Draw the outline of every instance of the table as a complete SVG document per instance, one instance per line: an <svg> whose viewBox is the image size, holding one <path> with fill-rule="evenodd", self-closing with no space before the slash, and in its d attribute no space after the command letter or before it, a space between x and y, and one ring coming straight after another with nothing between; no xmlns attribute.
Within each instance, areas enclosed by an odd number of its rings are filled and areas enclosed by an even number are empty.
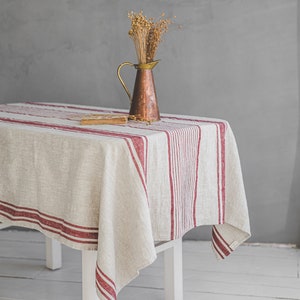
<svg viewBox="0 0 300 300"><path fill-rule="evenodd" d="M116 299L118 292L136 276L139 270L151 264L156 258L154 241L169 241L179 239L191 229L201 225L212 225L212 246L217 258L225 258L250 236L249 218L238 152L234 136L229 124L225 120L166 114L162 114L161 121L150 124L131 121L124 125L79 125L78 118L91 113L124 113L125 110L56 103L26 102L0 105L0 221L36 229L65 245L84 251L96 249L96 286L99 299Z"/></svg>

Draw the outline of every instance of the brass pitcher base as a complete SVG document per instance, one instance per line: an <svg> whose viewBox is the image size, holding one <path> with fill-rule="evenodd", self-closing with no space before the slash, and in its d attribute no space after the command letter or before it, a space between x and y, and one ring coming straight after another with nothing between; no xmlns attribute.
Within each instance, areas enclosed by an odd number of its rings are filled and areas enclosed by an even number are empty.
<svg viewBox="0 0 300 300"><path fill-rule="evenodd" d="M153 119L145 118L144 118L139 115L133 115L129 114L128 116L128 120L143 122L149 123L149 124L160 120L160 118Z"/></svg>

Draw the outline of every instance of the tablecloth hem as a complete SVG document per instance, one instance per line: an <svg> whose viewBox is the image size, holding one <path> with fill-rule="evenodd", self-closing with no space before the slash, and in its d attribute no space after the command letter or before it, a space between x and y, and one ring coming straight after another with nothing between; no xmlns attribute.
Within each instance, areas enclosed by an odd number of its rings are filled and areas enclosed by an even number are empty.
<svg viewBox="0 0 300 300"><path fill-rule="evenodd" d="M157 258L156 252L155 255L145 262L141 264L137 267L135 271L131 272L130 275L126 276L127 278L123 283L117 284L110 279L103 285L103 283L101 284L100 280L103 281L100 277L97 281L97 277L96 275L96 280L97 294L100 300L116 300L119 293L119 292L133 280L137 277L138 277L141 270L151 265Z"/></svg>
<svg viewBox="0 0 300 300"><path fill-rule="evenodd" d="M70 241L67 239L58 234L52 233L46 230L41 228L37 225L33 224L29 222L20 222L12 221L4 217L0 216L0 222L7 224L11 226L17 226L31 229L36 230L40 232L46 237L53 239L73 249L82 251L85 250L97 250L98 247L97 244L82 244L82 242L78 243Z"/></svg>

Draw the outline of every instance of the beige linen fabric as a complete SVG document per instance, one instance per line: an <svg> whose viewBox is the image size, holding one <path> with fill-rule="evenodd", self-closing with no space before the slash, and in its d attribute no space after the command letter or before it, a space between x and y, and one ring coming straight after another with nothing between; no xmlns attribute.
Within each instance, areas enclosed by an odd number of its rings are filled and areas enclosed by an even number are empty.
<svg viewBox="0 0 300 300"><path fill-rule="evenodd" d="M223 258L250 236L248 210L237 148L232 130L226 121L187 116L163 115L161 121L150 125L144 123L130 122L126 125L80 126L76 118L89 113L123 113L125 111L84 106L53 103L17 103L0 106L0 220L17 225L38 229L46 235L76 249L98 250L96 282L100 299L115 299L120 289L136 276L140 269L152 263L156 258L154 242L180 238L190 229L202 225L213 225L212 240L213 249L218 257Z"/></svg>

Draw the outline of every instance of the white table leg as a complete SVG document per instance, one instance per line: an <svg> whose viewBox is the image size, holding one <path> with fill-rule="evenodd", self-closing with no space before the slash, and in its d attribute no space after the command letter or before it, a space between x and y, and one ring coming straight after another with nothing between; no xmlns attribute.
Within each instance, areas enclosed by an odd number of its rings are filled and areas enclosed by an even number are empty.
<svg viewBox="0 0 300 300"><path fill-rule="evenodd" d="M182 264L182 240L178 239L173 241L173 246L169 248L164 251L164 272L165 294L165 300L183 300L183 287Z"/></svg>
<svg viewBox="0 0 300 300"><path fill-rule="evenodd" d="M165 296L165 300L183 300L183 292L182 259L182 239L178 239L172 241L160 243L161 244L156 245L156 253L164 252L164 272Z"/></svg>
<svg viewBox="0 0 300 300"><path fill-rule="evenodd" d="M46 237L46 265L49 269L53 270L61 268L62 264L62 251L61 244L57 241L53 239Z"/></svg>
<svg viewBox="0 0 300 300"><path fill-rule="evenodd" d="M52 270L55 270L61 268L62 264L62 255L61 244L57 241L53 239L46 237L45 236L46 242L46 267ZM10 226L8 225L0 222L0 230Z"/></svg>
<svg viewBox="0 0 300 300"><path fill-rule="evenodd" d="M82 300L99 300L98 296L97 296L95 284L96 263L97 255L97 251L85 250L83 250L82 253Z"/></svg>

